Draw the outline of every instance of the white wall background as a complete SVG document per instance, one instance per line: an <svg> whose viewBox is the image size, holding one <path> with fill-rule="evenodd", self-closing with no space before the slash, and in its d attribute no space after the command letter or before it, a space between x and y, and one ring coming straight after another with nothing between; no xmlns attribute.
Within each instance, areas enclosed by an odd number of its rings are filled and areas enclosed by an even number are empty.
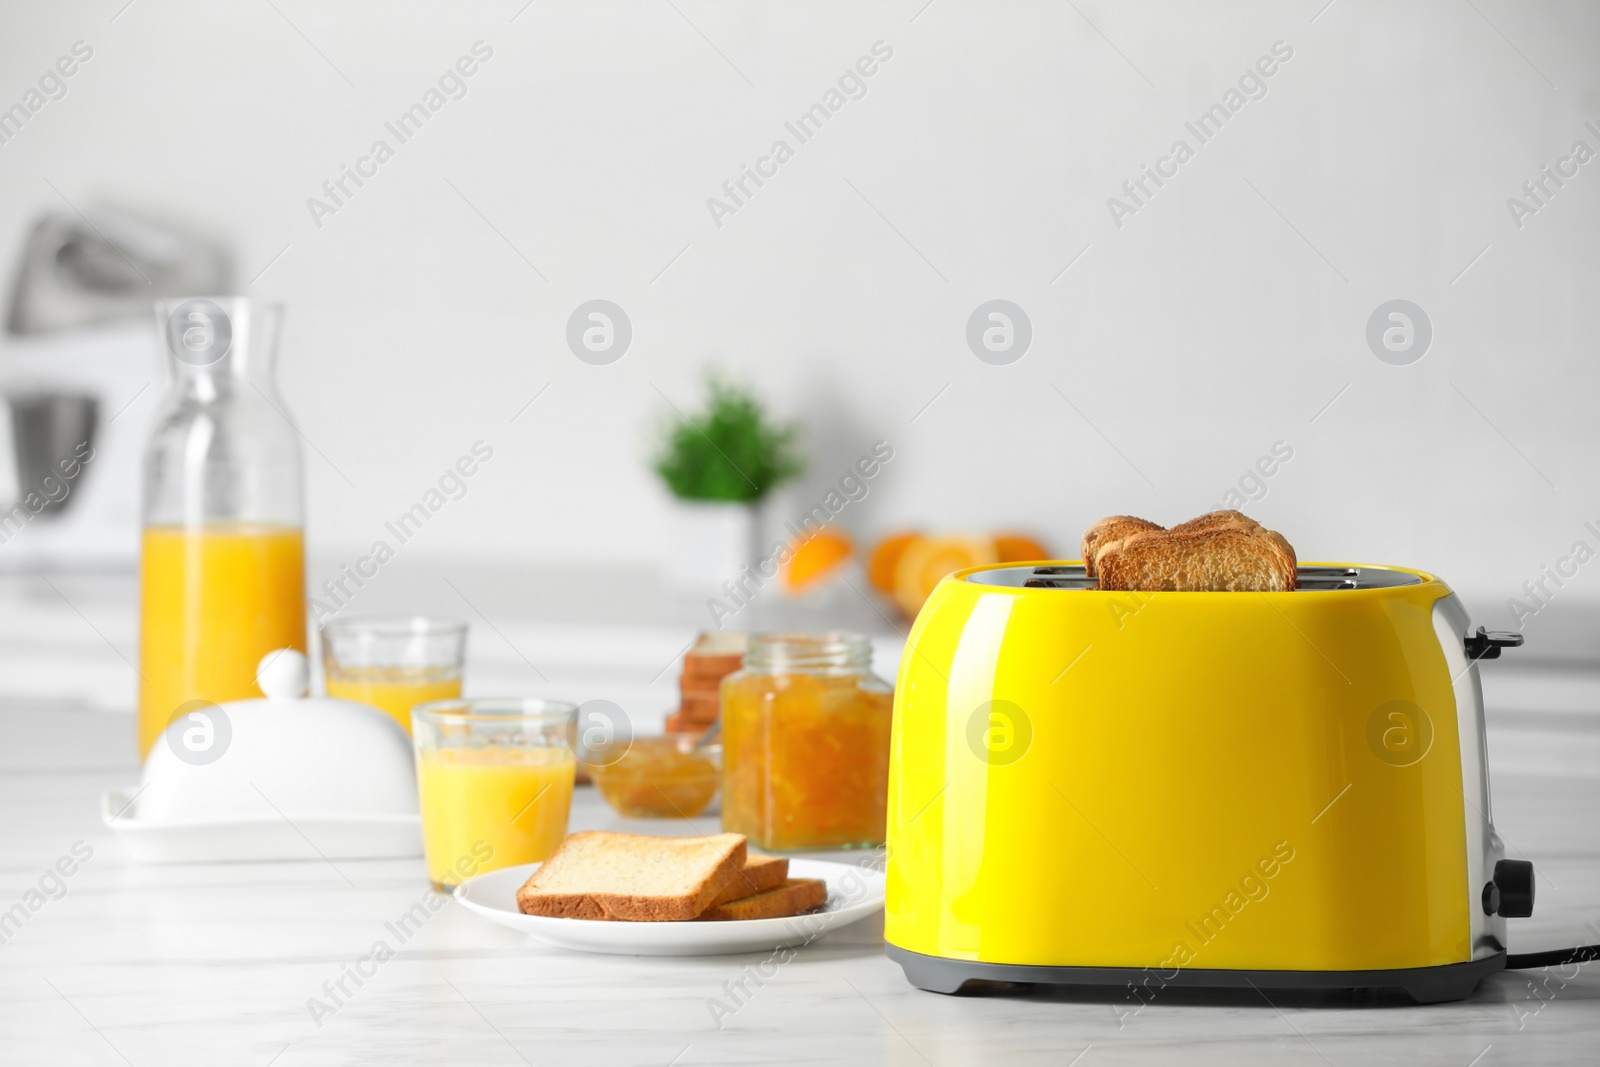
<svg viewBox="0 0 1600 1067"><path fill-rule="evenodd" d="M0 249L16 249L35 214L73 204L117 204L213 233L235 248L242 291L289 304L280 388L318 454L307 452L311 534L319 553L362 549L476 438L492 441L497 457L407 551L420 558L596 563L658 555L667 502L645 466L649 428L694 401L708 363L736 372L809 428L813 475L778 510L808 502L875 438L890 440L898 456L843 522L865 536L900 526L1033 529L1067 554L1087 521L1124 510L1171 523L1210 507L1279 439L1295 451L1251 512L1292 539L1303 557L1396 562L1436 569L1467 594L1482 622L1510 624L1504 601L1600 522L1595 301L1600 275L1600 160L1589 164L1519 230L1505 201L1580 139L1600 147L1600 4L1483 1L1251 3L707 2L359 3L109 1L0 7L0 105L10 105L77 39L96 50L69 88L0 149ZM851 102L721 229L704 203L880 39L894 49L862 99ZM480 38L494 57L338 214L315 227L305 201L358 156ZM1105 202L1176 139L1278 40L1294 57L1138 214L1115 227ZM999 296L1023 306L1034 325L1033 347L1013 366L986 366L966 348L965 321L978 303ZM627 309L635 341L618 364L587 366L565 348L564 323L577 304L599 296ZM1395 297L1423 306L1436 336L1422 361L1398 368L1375 359L1363 336L1372 310ZM1600 602L1600 562L1585 567L1529 631Z"/></svg>

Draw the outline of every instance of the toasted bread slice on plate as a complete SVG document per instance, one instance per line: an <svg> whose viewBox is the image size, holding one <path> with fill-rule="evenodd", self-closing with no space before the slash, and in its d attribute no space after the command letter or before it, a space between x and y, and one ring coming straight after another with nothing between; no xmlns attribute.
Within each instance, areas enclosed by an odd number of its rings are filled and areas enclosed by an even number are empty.
<svg viewBox="0 0 1600 1067"><path fill-rule="evenodd" d="M785 879L781 885L768 890L712 907L700 918L713 921L758 919L787 917L820 906L826 900L827 892L825 883L818 879Z"/></svg>
<svg viewBox="0 0 1600 1067"><path fill-rule="evenodd" d="M571 950L641 956L691 956L762 951L808 943L882 912L886 876L872 867L796 858L788 864L794 880L816 880L825 884L827 896L819 905L803 912L775 918L748 918L741 921L686 921L662 922L590 921L525 913L519 907L518 892L538 870L539 864L516 865L474 876L455 888L454 897L463 907L489 921L524 934L547 946ZM807 898L786 897L789 907L801 907Z"/></svg>
<svg viewBox="0 0 1600 1067"><path fill-rule="evenodd" d="M739 834L668 838L598 831L571 833L517 892L516 903L523 914L565 918L656 922L692 920L731 891L736 897L749 883L743 872L746 860L746 838Z"/></svg>
<svg viewBox="0 0 1600 1067"><path fill-rule="evenodd" d="M739 877L731 882L712 906L760 893L781 886L788 877L789 862L787 858L763 855L748 855Z"/></svg>

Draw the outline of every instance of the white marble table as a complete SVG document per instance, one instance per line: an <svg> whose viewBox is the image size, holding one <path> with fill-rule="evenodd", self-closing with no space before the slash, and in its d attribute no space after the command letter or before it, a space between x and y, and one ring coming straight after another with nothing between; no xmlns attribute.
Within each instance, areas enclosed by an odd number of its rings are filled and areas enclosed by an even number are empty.
<svg viewBox="0 0 1600 1067"><path fill-rule="evenodd" d="M306 1002L374 944L426 889L421 861L169 867L132 866L97 817L100 791L135 780L126 717L99 711L0 706L0 907L18 901L60 857L94 850L52 899L0 948L0 1064L164 1064L521 1063L681 1065L766 1062L1017 1063L1428 1063L1468 1065L1593 1062L1600 1029L1600 971L1587 967L1578 979L1537 999L1524 975L1493 978L1467 1003L1422 1008L1391 1001L1275 997L1276 1008L1250 996L1177 994L1118 1022L1115 996L1082 991L946 998L913 990L883 954L878 920L843 929L806 948L717 1028L707 1004L762 956L680 959L587 956L546 949L448 903L320 1027ZM1539 916L1515 927L1526 947L1553 946L1600 918L1600 778L1506 775L1496 781L1497 821L1542 870ZM590 790L580 790L575 825L619 825Z"/></svg>
<svg viewBox="0 0 1600 1067"><path fill-rule="evenodd" d="M0 949L0 1064L319 1064L374 1063L701 1064L879 1062L902 1064L1043 1063L1089 1067L1103 1063L1426 1063L1472 1065L1596 1062L1600 1038L1600 963L1569 983L1535 991L1528 975L1498 975L1467 1002L1422 1008L1401 1001L1277 996L1273 1000L1217 993L1173 994L1131 1016L1132 1003L1102 990L946 997L915 991L884 956L877 919L840 930L809 946L717 1027L709 1004L763 956L675 959L588 956L547 949L448 903L334 1014L317 1024L306 1002L363 955L426 890L421 861L141 868L128 862L98 814L101 792L136 781L123 655L132 655L131 599L113 582L0 582L0 912L10 908L65 856L74 874ZM1513 923L1513 948L1524 950L1600 940L1600 674L1581 666L1562 670L1507 658L1487 669L1496 822L1516 850L1536 861L1540 879L1537 915ZM564 667L541 631L490 609L499 628L561 686L588 686L578 666ZM519 658L487 638L477 646L490 660L470 667L502 685L537 692L537 680L515 674ZM573 827L621 826L590 790L579 791ZM687 832L683 824L630 824L630 828ZM656 668L641 669L640 694Z"/></svg>

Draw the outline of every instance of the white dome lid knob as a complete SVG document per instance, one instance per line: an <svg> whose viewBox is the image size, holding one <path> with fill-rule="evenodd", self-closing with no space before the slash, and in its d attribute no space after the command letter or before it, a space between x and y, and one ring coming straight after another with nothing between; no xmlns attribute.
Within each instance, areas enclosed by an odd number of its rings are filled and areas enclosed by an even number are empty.
<svg viewBox="0 0 1600 1067"><path fill-rule="evenodd" d="M256 684L268 700L277 701L299 700L306 696L309 685L309 665L306 655L289 647L268 652L259 662L256 674Z"/></svg>

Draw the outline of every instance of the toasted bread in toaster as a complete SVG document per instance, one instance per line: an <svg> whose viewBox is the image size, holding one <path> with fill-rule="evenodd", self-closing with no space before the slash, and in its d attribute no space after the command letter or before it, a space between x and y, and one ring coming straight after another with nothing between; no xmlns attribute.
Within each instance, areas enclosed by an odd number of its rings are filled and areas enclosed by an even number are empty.
<svg viewBox="0 0 1600 1067"><path fill-rule="evenodd" d="M1291 580L1295 577L1298 564L1297 555L1293 547L1282 534L1272 530L1267 530L1263 528L1261 532L1265 534L1279 549L1287 558ZM1295 588L1292 580L1290 588Z"/></svg>
<svg viewBox="0 0 1600 1067"><path fill-rule="evenodd" d="M1171 527L1168 532L1176 534L1189 533L1235 525L1254 530L1262 528L1257 521L1236 510L1217 510L1197 517Z"/></svg>
<svg viewBox="0 0 1600 1067"><path fill-rule="evenodd" d="M1081 554L1087 576L1094 577L1097 573L1097 556L1106 546L1134 533L1153 531L1163 531L1163 527L1144 519L1125 515L1117 515L1103 518L1086 529L1081 540Z"/></svg>
<svg viewBox="0 0 1600 1067"><path fill-rule="evenodd" d="M1269 539L1288 557L1291 570L1297 566L1297 556L1291 544L1278 532L1266 529L1259 522L1236 510L1218 510L1195 518L1170 528L1169 532L1174 534L1189 533L1232 526L1238 526L1246 529L1257 536Z"/></svg>
<svg viewBox="0 0 1600 1067"><path fill-rule="evenodd" d="M1247 529L1256 535L1271 540L1289 559L1291 569L1297 566L1297 556L1291 544L1280 533L1267 529L1254 519L1236 510L1229 509L1211 512L1169 528L1171 533L1187 533L1236 525Z"/></svg>
<svg viewBox="0 0 1600 1067"><path fill-rule="evenodd" d="M723 833L706 836L669 838L598 831L572 833L517 892L517 904L524 914L569 918L645 921L679 921L697 918L732 887L737 891L747 886L743 873L746 857L746 838L740 834Z"/></svg>
<svg viewBox="0 0 1600 1067"><path fill-rule="evenodd" d="M739 920L786 917L817 907L825 901L827 892L825 883L818 879L787 879L777 887L712 907L700 917L705 920Z"/></svg>
<svg viewBox="0 0 1600 1067"><path fill-rule="evenodd" d="M1103 549L1097 562L1101 589L1148 591L1287 591L1295 588L1295 561L1283 538L1234 523L1185 533L1149 531L1133 534Z"/></svg>

